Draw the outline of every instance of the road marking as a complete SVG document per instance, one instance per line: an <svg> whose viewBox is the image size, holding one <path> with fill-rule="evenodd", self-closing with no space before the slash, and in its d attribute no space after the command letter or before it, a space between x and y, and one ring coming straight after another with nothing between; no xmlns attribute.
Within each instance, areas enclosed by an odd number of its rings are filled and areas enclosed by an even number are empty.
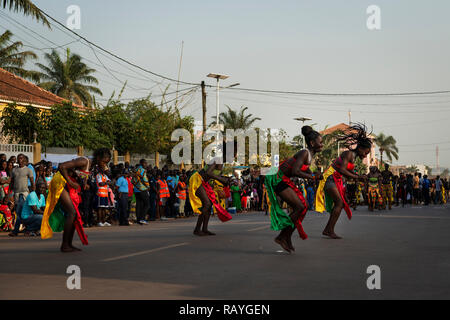
<svg viewBox="0 0 450 320"><path fill-rule="evenodd" d="M142 255L146 254L160 251L172 248L183 246L189 244L186 242L182 243L180 243L166 246L149 250L138 252L130 254L106 259L102 260L103 262L107 262L114 261L131 257Z"/></svg>
<svg viewBox="0 0 450 320"><path fill-rule="evenodd" d="M269 228L266 224L266 226L255 228L247 230L248 232L260 230L267 229Z"/></svg>
<svg viewBox="0 0 450 320"><path fill-rule="evenodd" d="M355 217L359 216L370 217L390 218L405 218L422 219L450 219L449 217L442 217L424 216L407 216L383 215L375 215L357 214L359 215L355 215Z"/></svg>

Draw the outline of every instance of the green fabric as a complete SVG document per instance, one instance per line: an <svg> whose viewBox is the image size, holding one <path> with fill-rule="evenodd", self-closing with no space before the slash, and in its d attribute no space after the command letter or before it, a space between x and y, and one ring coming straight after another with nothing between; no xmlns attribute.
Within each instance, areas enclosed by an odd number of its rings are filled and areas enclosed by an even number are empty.
<svg viewBox="0 0 450 320"><path fill-rule="evenodd" d="M241 200L239 191L239 187L234 185L233 184L230 188L230 190L232 194L232 199L233 207L236 207L236 210L241 210Z"/></svg>
<svg viewBox="0 0 450 320"><path fill-rule="evenodd" d="M288 215L280 206L278 202L274 189L282 180L283 174L280 170L279 172L265 176L265 183L268 195L270 200L271 206L270 212L271 216L271 229L277 231L285 229L287 227L295 227L291 219Z"/></svg>
<svg viewBox="0 0 450 320"><path fill-rule="evenodd" d="M331 196L328 195L327 191L324 191L325 195L325 208L327 212L331 213L334 205L334 202Z"/></svg>
<svg viewBox="0 0 450 320"><path fill-rule="evenodd" d="M65 218L64 213L59 204L57 204L54 210L50 216L49 219L49 224L51 228L54 232L62 232L64 229L65 222Z"/></svg>

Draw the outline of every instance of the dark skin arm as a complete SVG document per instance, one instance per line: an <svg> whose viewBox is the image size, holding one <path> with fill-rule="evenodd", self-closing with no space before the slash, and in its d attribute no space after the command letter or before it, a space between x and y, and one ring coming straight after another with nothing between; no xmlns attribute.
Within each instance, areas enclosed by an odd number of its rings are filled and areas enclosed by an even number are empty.
<svg viewBox="0 0 450 320"><path fill-rule="evenodd" d="M216 170L220 170L220 164L213 163L215 164L208 166L208 168L206 172L205 172L208 178L214 179L220 182L225 185L228 185L230 180L230 177L218 176L213 173L215 169Z"/></svg>
<svg viewBox="0 0 450 320"><path fill-rule="evenodd" d="M67 182L72 188L77 189L80 187L79 184L69 179L69 170L74 170L78 168L84 168L88 166L89 162L87 159L83 158L78 158L73 160L65 162L60 164L58 169L61 174Z"/></svg>
<svg viewBox="0 0 450 320"><path fill-rule="evenodd" d="M363 178L358 175L353 173L348 170L347 169L348 164L349 162L354 163L354 159L355 160L352 152L346 151L341 155L342 161L342 165L340 169L338 170L337 171L343 175L348 178L358 179L362 179Z"/></svg>
<svg viewBox="0 0 450 320"><path fill-rule="evenodd" d="M43 215L44 214L44 210L38 209L37 206L30 206L34 214L39 214Z"/></svg>
<svg viewBox="0 0 450 320"><path fill-rule="evenodd" d="M307 171L301 171L302 166L305 165L310 165L310 163L308 163L308 153L306 150L302 150L293 157L297 159L296 160L292 167L292 172L291 170L292 175L300 178L307 179L311 179L311 180L315 178L309 168L308 169Z"/></svg>

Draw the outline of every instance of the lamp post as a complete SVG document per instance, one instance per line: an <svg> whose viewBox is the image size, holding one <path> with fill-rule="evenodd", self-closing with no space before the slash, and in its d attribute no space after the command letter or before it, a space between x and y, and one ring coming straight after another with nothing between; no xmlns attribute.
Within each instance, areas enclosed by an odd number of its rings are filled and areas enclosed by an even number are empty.
<svg viewBox="0 0 450 320"><path fill-rule="evenodd" d="M219 109L220 105L219 100L219 92L220 88L219 84L220 80L224 80L228 78L229 78L229 76L221 74L209 73L207 77L216 79L216 125L215 130L217 130L216 141L216 156L220 156L219 152L218 143L219 145L218 139L219 141L219 131L221 131L221 128L219 122L219 113L220 115ZM236 83L225 88L228 88L233 87L239 85L239 83Z"/></svg>
<svg viewBox="0 0 450 320"><path fill-rule="evenodd" d="M303 126L305 121L308 121L313 120L311 118L301 117L297 118L294 118L294 120L300 121L302 122L302 126ZM301 135L302 137L302 147L305 148L305 141L303 135Z"/></svg>

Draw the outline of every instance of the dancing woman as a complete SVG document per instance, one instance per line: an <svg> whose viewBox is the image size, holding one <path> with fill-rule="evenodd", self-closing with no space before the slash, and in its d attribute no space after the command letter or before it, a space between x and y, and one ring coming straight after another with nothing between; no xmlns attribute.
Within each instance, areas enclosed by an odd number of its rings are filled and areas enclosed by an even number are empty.
<svg viewBox="0 0 450 320"><path fill-rule="evenodd" d="M214 159L211 164L207 165L199 171L193 174L189 180L189 198L193 211L199 214L196 226L193 233L198 236L216 235L208 230L208 226L212 205L216 210L217 216L222 222L226 222L232 218L230 214L220 205L214 191L209 182L212 179L216 180L225 185L229 184L229 178L221 175L223 165L216 159Z"/></svg>
<svg viewBox="0 0 450 320"><path fill-rule="evenodd" d="M81 251L72 245L75 228L84 246L88 244L87 238L82 227L83 223L81 217L78 207L81 201L79 193L81 190L80 184L84 184L88 178L90 171L96 167L107 169L107 163L111 160L111 155L109 149L103 148L95 151L93 161L85 157L80 157L70 161L59 164L58 171L50 182L48 195L41 227L41 239L51 238L54 230L55 232L63 231L63 235L62 244L60 250L66 252Z"/></svg>
<svg viewBox="0 0 450 320"><path fill-rule="evenodd" d="M275 242L288 252L295 251L291 241L292 234L296 227L301 238L306 239L307 235L303 229L302 222L308 207L302 192L297 188L291 180L292 177L297 177L305 179L317 179L318 177L313 174L309 168L314 154L321 151L323 147L322 138L320 134L309 126L302 126L302 132L306 142L307 148L300 151L290 158L281 163L278 170L272 174L268 174L265 178L265 183L271 206L270 210L271 216L271 229L277 231L281 231L279 235L275 238ZM281 208L277 196L292 208L293 212L289 215Z"/></svg>
<svg viewBox="0 0 450 320"><path fill-rule="evenodd" d="M334 239L342 238L335 234L334 228L342 210L345 210L349 219L353 216L350 208L345 199L345 191L343 185L343 177L361 180L365 177L357 175L354 171L356 157L363 159L370 153L372 146L372 142L365 126L360 124L354 124L344 133L338 136L337 140L344 143L344 146L349 149L343 152L339 157L335 159L329 168L325 172L322 180L319 185L316 196L316 211L321 212L326 210L331 213L329 220L323 232L324 235Z"/></svg>

